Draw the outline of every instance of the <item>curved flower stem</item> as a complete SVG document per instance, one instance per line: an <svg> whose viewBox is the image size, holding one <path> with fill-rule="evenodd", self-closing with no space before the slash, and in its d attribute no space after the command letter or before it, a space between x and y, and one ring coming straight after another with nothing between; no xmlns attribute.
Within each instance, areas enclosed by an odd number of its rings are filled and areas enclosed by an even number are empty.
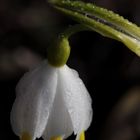
<svg viewBox="0 0 140 140"><path fill-rule="evenodd" d="M68 39L69 39L69 37L78 32L83 31L89 30L90 31L90 29L89 29L85 26L80 24L76 24L78 25L69 26L69 28L67 28L64 32L60 34L60 37L64 37Z"/></svg>
<svg viewBox="0 0 140 140"><path fill-rule="evenodd" d="M64 31L64 32L60 34L58 38L53 42L53 45L48 48L48 61L52 66L57 67L61 67L65 65L69 57L70 53L70 48L71 50L69 43L68 38L69 40L69 37L75 33L80 32L78 31L88 30L88 28L84 26L79 24L80 25L75 25L70 27Z"/></svg>

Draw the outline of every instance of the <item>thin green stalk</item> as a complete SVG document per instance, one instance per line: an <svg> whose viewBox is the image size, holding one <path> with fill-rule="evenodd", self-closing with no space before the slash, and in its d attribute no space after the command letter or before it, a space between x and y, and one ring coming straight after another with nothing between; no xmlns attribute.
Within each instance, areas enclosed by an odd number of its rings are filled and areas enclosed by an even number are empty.
<svg viewBox="0 0 140 140"><path fill-rule="evenodd" d="M68 39L69 37L78 32L83 31L90 30L85 26L80 24L76 24L78 25L69 26L64 32L59 35L62 36L63 36Z"/></svg>

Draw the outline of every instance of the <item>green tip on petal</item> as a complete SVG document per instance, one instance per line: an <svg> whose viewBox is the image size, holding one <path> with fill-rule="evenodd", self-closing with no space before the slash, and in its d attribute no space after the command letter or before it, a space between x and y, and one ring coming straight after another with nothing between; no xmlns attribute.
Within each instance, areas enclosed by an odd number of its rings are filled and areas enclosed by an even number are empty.
<svg viewBox="0 0 140 140"><path fill-rule="evenodd" d="M48 48L48 61L52 66L56 67L60 67L65 65L69 57L70 53L70 49L69 42L67 38L63 36L60 36L53 44L53 45Z"/></svg>
<svg viewBox="0 0 140 140"><path fill-rule="evenodd" d="M32 138L29 133L25 132L24 132L21 137L20 140L32 140Z"/></svg>
<svg viewBox="0 0 140 140"><path fill-rule="evenodd" d="M59 137L52 137L51 140L63 140L61 136L57 136Z"/></svg>
<svg viewBox="0 0 140 140"><path fill-rule="evenodd" d="M81 132L80 137L80 139L78 140L85 140L85 132L83 132L85 131Z"/></svg>

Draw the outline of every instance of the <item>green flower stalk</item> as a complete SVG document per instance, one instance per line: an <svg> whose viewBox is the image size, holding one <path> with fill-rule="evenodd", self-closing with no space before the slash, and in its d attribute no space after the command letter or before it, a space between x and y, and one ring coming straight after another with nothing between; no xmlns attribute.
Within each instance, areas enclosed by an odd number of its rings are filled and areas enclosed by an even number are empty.
<svg viewBox="0 0 140 140"><path fill-rule="evenodd" d="M121 42L125 44L128 48L139 56L140 56L140 28L136 25L130 22L117 14L113 13L113 12L106 9L102 8L90 3L85 3L80 1L60 0L50 0L49 2L57 9L73 19L79 22L83 25L87 27L88 29L93 30L99 33L104 36L114 39Z"/></svg>
<svg viewBox="0 0 140 140"><path fill-rule="evenodd" d="M64 31L64 32L59 35L59 36L52 44L48 49L47 51L48 53L48 61L52 66L57 67L61 67L65 65L69 57L71 48L70 47L68 39L75 33L85 30L87 30L87 28L79 24L73 26L71 26Z"/></svg>

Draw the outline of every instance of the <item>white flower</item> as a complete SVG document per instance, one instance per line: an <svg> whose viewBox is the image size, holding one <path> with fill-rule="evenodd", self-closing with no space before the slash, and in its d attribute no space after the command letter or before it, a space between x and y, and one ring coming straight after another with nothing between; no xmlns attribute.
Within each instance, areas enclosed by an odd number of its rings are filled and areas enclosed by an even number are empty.
<svg viewBox="0 0 140 140"><path fill-rule="evenodd" d="M79 77L76 71L71 69L66 65L62 67L58 68L53 67L45 60L40 66L30 71L24 75L17 86L16 91L17 92L16 97L11 113L11 122L13 130L19 137L30 137L31 140L35 140L37 138L42 137L47 140L53 137L61 137L65 139L73 133L79 136L81 132L85 131L89 126L91 122L92 118L91 98L90 97L87 90L82 81ZM25 139L27 138L20 138Z"/></svg>

